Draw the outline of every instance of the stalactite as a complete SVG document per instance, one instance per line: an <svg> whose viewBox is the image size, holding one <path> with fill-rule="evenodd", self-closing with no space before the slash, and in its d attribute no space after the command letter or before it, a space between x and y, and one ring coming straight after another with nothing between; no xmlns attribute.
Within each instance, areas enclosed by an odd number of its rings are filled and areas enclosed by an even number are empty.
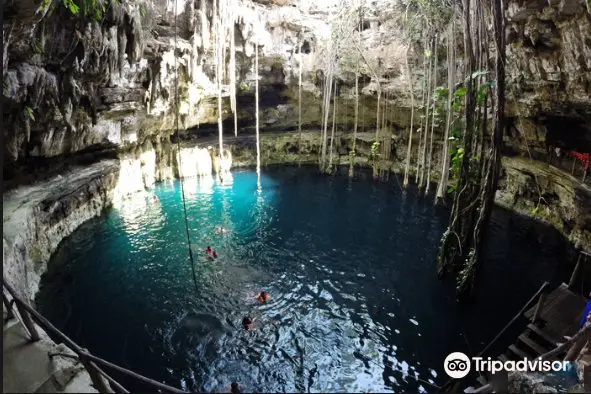
<svg viewBox="0 0 591 394"><path fill-rule="evenodd" d="M419 183L418 185L419 189L423 189L426 160L427 146L427 139L429 127L429 116L432 97L431 76L432 78L432 54L431 47L429 44L429 61L427 71L427 80L425 98L425 125L423 133L423 138L422 147L420 168Z"/></svg>
<svg viewBox="0 0 591 394"><path fill-rule="evenodd" d="M332 54L332 46L329 52L330 53L329 62L330 62L326 79L326 91L325 100L324 119L322 136L322 152L320 170L324 171L326 167L327 140L328 118L330 110L330 106L332 91L333 69L334 64Z"/></svg>
<svg viewBox="0 0 591 394"><path fill-rule="evenodd" d="M353 139L352 146L352 150L350 156L349 177L353 177L354 173L354 169L356 153L357 134L359 117L359 63L360 57L358 54L356 58L355 75L355 110ZM361 38L362 8L360 3L359 8L359 16L357 26L358 35L357 33L359 47L361 47Z"/></svg>
<svg viewBox="0 0 591 394"><path fill-rule="evenodd" d="M448 99L446 109L447 113L445 131L443 142L443 152L441 177L436 196L436 202L444 199L447 189L449 174L449 142L452 117L452 101L454 93L455 79L455 42L454 35L455 33L453 16L449 28L449 33L447 43L448 82Z"/></svg>
<svg viewBox="0 0 591 394"><path fill-rule="evenodd" d="M427 97L427 80L428 66L427 45L428 41L426 35L423 48L423 76L422 91L421 104L423 107L423 111L425 111L426 105L425 101ZM427 119L424 113L421 117L421 122L418 134L417 160L416 164L415 183L418 184L419 180L421 164L421 156L422 136L425 131L424 121Z"/></svg>
<svg viewBox="0 0 591 394"><path fill-rule="evenodd" d="M300 40L299 47L299 56L298 79L298 164L301 165L301 154L302 132L302 47L303 39Z"/></svg>
<svg viewBox="0 0 591 394"><path fill-rule="evenodd" d="M223 135L222 112L222 102L221 79L221 64L222 54L221 56L222 49L221 47L220 26L218 14L218 0L213 0L213 7L214 11L213 18L215 41L215 53L216 63L215 72L217 91L218 115L219 150L219 154L220 160L223 156Z"/></svg>
<svg viewBox="0 0 591 394"><path fill-rule="evenodd" d="M231 21L230 38L230 75L231 79L230 84L230 91L231 109L233 113L234 117L234 133L236 137L237 135L238 126L237 121L237 117L236 78L236 59L235 52L236 54L235 39L235 23L233 17Z"/></svg>
<svg viewBox="0 0 591 394"><path fill-rule="evenodd" d="M260 185L260 146L259 123L259 72L258 49L258 42L255 41L255 103L256 137L257 165L256 169L258 181Z"/></svg>
<svg viewBox="0 0 591 394"><path fill-rule="evenodd" d="M436 109L435 102L433 102L433 107L431 127L429 149L429 154L427 168L427 178L425 188L425 195L427 195L429 191L431 179L432 164L433 148L433 137L435 125L436 115ZM434 40L434 56L433 79L433 87L436 88L437 86L437 80L438 58L438 35L436 32Z"/></svg>
<svg viewBox="0 0 591 394"><path fill-rule="evenodd" d="M409 176L410 164L412 152L412 141L414 121L414 91L412 73L409 62L409 58L410 44L407 48L406 55L406 67L409 80L409 92L411 103L411 120L409 130L408 142L407 153L404 176L403 185L404 188L408 187L409 180Z"/></svg>
<svg viewBox="0 0 591 394"><path fill-rule="evenodd" d="M337 104L337 82L335 78L333 98L334 102L333 107L333 112L332 127L330 143L329 158L328 172L330 173L332 172L333 154L333 149L335 134L336 120L338 107Z"/></svg>

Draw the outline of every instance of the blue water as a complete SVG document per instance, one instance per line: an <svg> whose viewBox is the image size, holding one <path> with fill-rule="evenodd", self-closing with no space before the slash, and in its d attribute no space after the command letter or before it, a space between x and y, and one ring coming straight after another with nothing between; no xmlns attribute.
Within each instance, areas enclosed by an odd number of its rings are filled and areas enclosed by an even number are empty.
<svg viewBox="0 0 591 394"><path fill-rule="evenodd" d="M196 180L185 182L188 216L195 257L195 286L189 261L179 182L156 186L159 203L139 196L83 225L59 246L43 279L37 300L40 311L73 339L99 356L164 383L194 391L228 391L231 381L238 381L246 391L269 392L349 392L434 391L432 384L443 385L448 379L443 370L443 358L452 351L478 352L516 312L546 278L560 279L560 257L565 248L553 235L535 232L532 224L498 209L493 213L490 242L481 274L476 304L463 308L456 303L452 280L438 281L435 266L436 249L449 216L448 208L434 207L431 198L418 197L415 191L402 192L396 182L385 183L318 175L315 169L280 167L264 171L259 192L255 172L235 172L232 185ZM202 250L211 244L221 256L213 263L204 261ZM253 332L242 330L241 319L250 313L255 319ZM267 305L258 305L254 296L263 289L273 297ZM117 375L129 390L150 389ZM499 351L515 338L508 337L491 351ZM228 233L217 234L216 226L228 228Z"/></svg>

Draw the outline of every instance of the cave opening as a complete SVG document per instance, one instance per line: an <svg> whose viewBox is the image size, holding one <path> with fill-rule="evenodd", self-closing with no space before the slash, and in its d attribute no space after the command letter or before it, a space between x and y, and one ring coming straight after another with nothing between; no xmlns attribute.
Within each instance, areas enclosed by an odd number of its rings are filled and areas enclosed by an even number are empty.
<svg viewBox="0 0 591 394"><path fill-rule="evenodd" d="M241 391L445 391L450 376L445 359L450 350L505 359L536 358L585 329L583 309L591 286L591 266L583 265L591 245L591 129L586 66L588 12L583 2L505 2L466 0L460 2L396 2L332 0L330 5L288 0L143 1L83 2L43 2L41 6L10 0L4 25L3 121L4 249L6 281L78 344L98 356L168 385L170 391L226 392L238 380ZM116 379L133 392L155 389L118 375ZM473 368L455 387L480 386ZM4 388L6 392L44 391L45 386ZM53 376L30 380L53 383L64 371ZM535 329L553 337L546 341Z"/></svg>

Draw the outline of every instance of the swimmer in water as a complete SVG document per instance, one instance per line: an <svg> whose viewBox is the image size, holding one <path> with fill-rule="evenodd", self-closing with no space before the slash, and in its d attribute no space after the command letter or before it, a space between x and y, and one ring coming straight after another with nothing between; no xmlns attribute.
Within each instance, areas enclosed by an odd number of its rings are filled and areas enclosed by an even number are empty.
<svg viewBox="0 0 591 394"><path fill-rule="evenodd" d="M223 227L219 226L218 227L217 226L215 230L217 234L226 233L229 231Z"/></svg>
<svg viewBox="0 0 591 394"><path fill-rule="evenodd" d="M231 385L231 393L233 394L237 394L241 392L241 390L239 384L236 382L232 382Z"/></svg>
<svg viewBox="0 0 591 394"><path fill-rule="evenodd" d="M258 296L258 302L261 304L265 303L266 301L270 299L270 298L269 294L265 291L261 291L259 295Z"/></svg>
<svg viewBox="0 0 591 394"><path fill-rule="evenodd" d="M210 259L213 260L217 259L218 255L216 251L209 246L208 246L205 251L206 256Z"/></svg>
<svg viewBox="0 0 591 394"><path fill-rule="evenodd" d="M242 325L245 330L251 330L253 322L253 319L247 316L248 317L244 317L242 321Z"/></svg>
<svg viewBox="0 0 591 394"><path fill-rule="evenodd" d="M155 194L153 198L153 203L155 204L159 202L159 200L157 196Z"/></svg>

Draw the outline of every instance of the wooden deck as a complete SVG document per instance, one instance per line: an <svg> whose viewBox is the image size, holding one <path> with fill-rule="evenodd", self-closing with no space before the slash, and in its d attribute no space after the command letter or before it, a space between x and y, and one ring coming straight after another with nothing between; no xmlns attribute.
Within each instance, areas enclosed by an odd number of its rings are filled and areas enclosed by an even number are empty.
<svg viewBox="0 0 591 394"><path fill-rule="evenodd" d="M525 311L524 315L530 322L525 330L518 338L515 344L510 345L505 355L501 355L499 359L503 361L511 359L535 358L554 348L560 343L565 342L564 336L573 336L578 330L580 321L586 302L583 297L572 292L564 282L546 296L537 320L533 321L536 305Z"/></svg>

